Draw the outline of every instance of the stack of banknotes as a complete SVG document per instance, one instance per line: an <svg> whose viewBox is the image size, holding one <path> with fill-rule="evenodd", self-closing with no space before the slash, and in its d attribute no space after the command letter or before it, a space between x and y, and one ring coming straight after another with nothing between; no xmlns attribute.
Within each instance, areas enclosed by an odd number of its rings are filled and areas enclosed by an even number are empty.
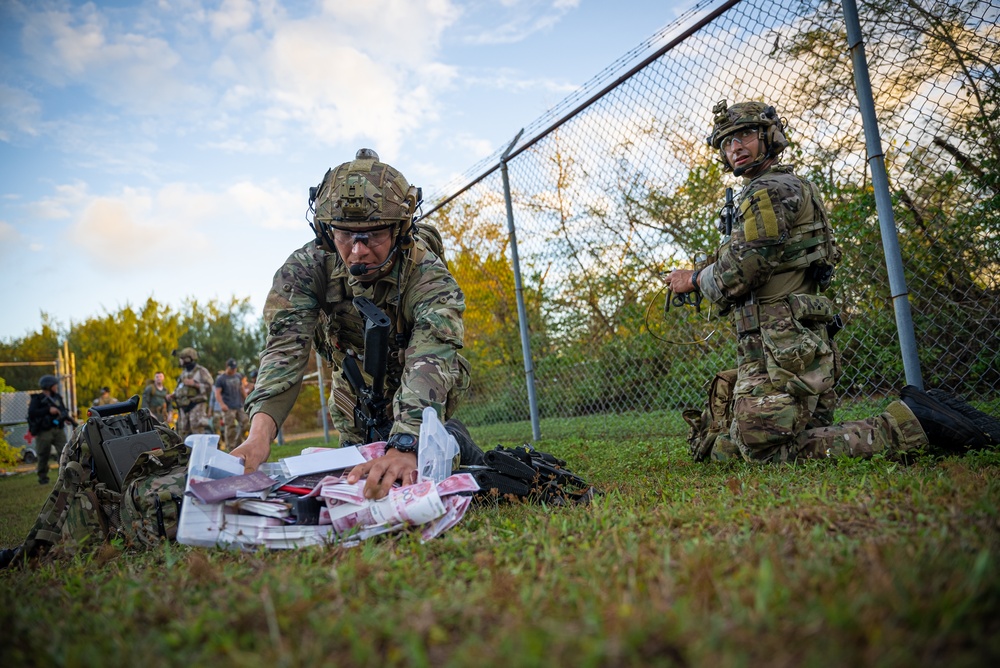
<svg viewBox="0 0 1000 668"><path fill-rule="evenodd" d="M479 487L472 475L460 472L438 481L426 478L410 485L393 487L385 498L375 501L363 498L364 479L349 485L346 474L357 464L385 454L385 443L340 449L314 448L304 450L302 455L266 465L253 474L243 474L242 463L208 443L193 445L187 487L179 521L178 541L185 544L253 549L257 546L286 549L325 544L352 546L374 536L401 531L418 531L423 541L432 539L460 522Z"/></svg>

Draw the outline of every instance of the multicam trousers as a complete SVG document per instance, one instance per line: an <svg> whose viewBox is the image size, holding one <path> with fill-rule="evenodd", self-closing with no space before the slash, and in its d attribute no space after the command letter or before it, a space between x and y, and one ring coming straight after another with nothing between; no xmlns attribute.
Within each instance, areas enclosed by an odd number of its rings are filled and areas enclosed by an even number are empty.
<svg viewBox="0 0 1000 668"><path fill-rule="evenodd" d="M202 402L193 406L189 411L182 408L178 408L178 413L177 422L175 430L180 437L182 442L188 435L198 433L211 433L210 425L210 421L207 415L207 402Z"/></svg>
<svg viewBox="0 0 1000 668"><path fill-rule="evenodd" d="M240 445L244 439L244 435L249 427L249 419L245 411L241 408L232 408L221 412L224 431L225 446L227 450L231 451Z"/></svg>
<svg viewBox="0 0 1000 668"><path fill-rule="evenodd" d="M712 419L701 420L698 424L719 424L720 404L727 407L728 432L717 434L713 441L710 456L718 461L741 456L746 461L780 462L800 458L824 458L840 456L870 457L879 452L894 456L927 446L927 439L915 416L902 402L893 401L880 416L833 425L836 396L833 387L839 373L834 345L826 331L827 314L832 315L822 297L793 295L787 299L774 303L744 306L735 311L738 337L738 366L733 383L713 382L713 394L731 391L731 396L710 396L708 414ZM691 416L686 416L692 425L692 443L705 441Z"/></svg>

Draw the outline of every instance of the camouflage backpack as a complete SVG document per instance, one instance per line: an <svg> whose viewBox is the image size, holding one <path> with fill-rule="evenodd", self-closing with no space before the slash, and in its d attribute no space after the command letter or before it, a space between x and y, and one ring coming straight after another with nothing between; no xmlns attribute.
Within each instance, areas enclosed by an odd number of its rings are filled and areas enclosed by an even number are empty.
<svg viewBox="0 0 1000 668"><path fill-rule="evenodd" d="M22 558L39 557L48 552L72 554L120 537L128 548L141 549L175 538L186 479L189 450L175 432L164 426L146 409L137 409L138 397L134 396L129 401L90 409L87 421L76 428L61 456L58 479L21 548Z"/></svg>
<svg viewBox="0 0 1000 668"><path fill-rule="evenodd" d="M703 410L689 409L683 411L683 417L689 426L688 442L690 453L695 461L705 461L710 458L717 459L739 458L738 451L728 438L729 429L732 421L732 405L733 391L738 373L738 369L731 369L718 373L712 380L709 386L707 406Z"/></svg>

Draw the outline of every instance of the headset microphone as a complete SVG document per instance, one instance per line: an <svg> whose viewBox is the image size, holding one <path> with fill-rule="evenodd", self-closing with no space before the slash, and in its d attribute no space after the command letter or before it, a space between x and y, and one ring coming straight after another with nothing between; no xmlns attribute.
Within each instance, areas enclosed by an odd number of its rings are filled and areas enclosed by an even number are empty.
<svg viewBox="0 0 1000 668"><path fill-rule="evenodd" d="M391 261L398 248L396 245L393 248L387 256L386 259L377 265L355 264L350 265L349 272L352 276L361 276L371 272L380 270Z"/></svg>

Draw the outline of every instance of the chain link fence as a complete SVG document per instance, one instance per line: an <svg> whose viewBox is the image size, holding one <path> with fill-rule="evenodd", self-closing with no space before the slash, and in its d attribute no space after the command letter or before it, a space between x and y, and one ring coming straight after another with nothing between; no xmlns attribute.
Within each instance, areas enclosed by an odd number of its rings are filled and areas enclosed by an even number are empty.
<svg viewBox="0 0 1000 668"><path fill-rule="evenodd" d="M831 289L847 326L838 336L844 371L838 389L846 409L856 400L883 401L906 384L893 309L844 20L840 2L747 0L702 3L633 50L438 196L426 218L446 235L450 264L467 297L466 340L475 383L460 416L472 425L528 420L529 412L508 220L500 159L505 150L534 380L541 418L630 413L648 430L675 430L678 423L663 416L703 401L705 384L717 371L735 366L735 339L728 321L706 308L665 306L665 273L713 253L719 244L718 217L726 185L739 186L706 143L716 101L767 100L786 119L791 146L781 157L820 188L845 255ZM1000 118L998 1L863 0L858 5L924 383L973 398L993 414L1000 413Z"/></svg>

